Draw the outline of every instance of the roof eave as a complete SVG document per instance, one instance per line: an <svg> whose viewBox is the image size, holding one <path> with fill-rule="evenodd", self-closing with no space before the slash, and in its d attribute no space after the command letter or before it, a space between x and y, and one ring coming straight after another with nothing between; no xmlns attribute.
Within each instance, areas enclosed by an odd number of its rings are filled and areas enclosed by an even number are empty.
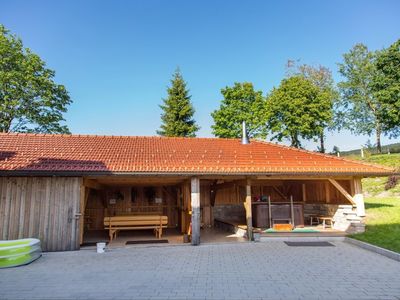
<svg viewBox="0 0 400 300"><path fill-rule="evenodd" d="M31 177L34 176L43 177L47 176L74 177L97 176L144 176L148 177L155 176L190 176L188 177L195 176L266 176L271 178L276 177L288 176L293 177L311 176L318 177L327 177L331 176L333 177L348 176L371 177L384 177L392 175L400 175L400 173L392 172L335 172L123 172L101 171L57 171L35 170L37 171L29 170L0 170L0 176L8 176L12 177L27 176Z"/></svg>

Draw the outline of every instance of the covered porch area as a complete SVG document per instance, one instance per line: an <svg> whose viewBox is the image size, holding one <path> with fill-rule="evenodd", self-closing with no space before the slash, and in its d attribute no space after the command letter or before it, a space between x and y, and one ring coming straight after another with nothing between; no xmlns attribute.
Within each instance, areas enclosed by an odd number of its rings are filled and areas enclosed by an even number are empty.
<svg viewBox="0 0 400 300"><path fill-rule="evenodd" d="M269 237L296 236L343 236L348 232L363 230L362 218L364 214L364 208L361 187L361 179L357 177L328 178L283 176L154 176L128 177L112 176L84 177L81 189L81 210L84 214L81 219L81 246L92 245L101 241L109 241L111 246L122 246L132 244L178 244L190 241L193 245L210 242L239 242L256 239L260 236ZM153 227L147 228L146 222L139 224L137 218L162 216L166 220L159 237ZM116 231L115 238L110 239L109 229L105 224L105 218L128 217L126 222Z"/></svg>

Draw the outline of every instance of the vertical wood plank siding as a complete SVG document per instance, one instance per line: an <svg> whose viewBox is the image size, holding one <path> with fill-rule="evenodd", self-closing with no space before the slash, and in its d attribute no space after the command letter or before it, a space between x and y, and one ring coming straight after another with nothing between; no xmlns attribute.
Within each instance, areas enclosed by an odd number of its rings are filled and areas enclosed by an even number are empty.
<svg viewBox="0 0 400 300"><path fill-rule="evenodd" d="M75 214L79 212L80 198L80 190L82 182L81 178L75 177L0 177L0 239L7 240L17 239L31 237L40 239L42 243L42 250L47 251L74 250L79 248L79 220L75 219Z"/></svg>

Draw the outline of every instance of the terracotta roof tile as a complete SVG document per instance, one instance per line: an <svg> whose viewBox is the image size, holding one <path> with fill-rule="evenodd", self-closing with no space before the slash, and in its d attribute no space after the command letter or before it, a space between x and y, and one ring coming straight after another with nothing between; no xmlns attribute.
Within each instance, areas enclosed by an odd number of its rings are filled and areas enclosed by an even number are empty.
<svg viewBox="0 0 400 300"><path fill-rule="evenodd" d="M0 134L0 171L48 173L54 172L77 173L167 173L230 174L252 174L256 173L265 174L287 173L300 174L345 174L378 175L390 174L394 170L378 166L344 159L266 142L253 140L247 145L242 145L238 139L199 138L179 138L123 136L59 135L33 134Z"/></svg>

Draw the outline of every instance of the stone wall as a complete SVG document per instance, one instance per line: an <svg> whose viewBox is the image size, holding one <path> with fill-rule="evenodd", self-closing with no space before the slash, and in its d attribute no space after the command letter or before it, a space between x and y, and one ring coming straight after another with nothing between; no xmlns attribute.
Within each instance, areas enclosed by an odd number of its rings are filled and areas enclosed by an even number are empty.
<svg viewBox="0 0 400 300"><path fill-rule="evenodd" d="M320 215L332 217L334 216L339 206L340 205L332 204L304 204L304 214L306 218L310 215Z"/></svg>
<svg viewBox="0 0 400 300"><path fill-rule="evenodd" d="M310 215L315 215L328 216L333 218L334 224L333 228L337 230L344 231L351 233L357 233L364 232L365 226L363 223L363 219L357 216L356 210L354 209L352 205L321 204L304 204L304 213L306 221Z"/></svg>

